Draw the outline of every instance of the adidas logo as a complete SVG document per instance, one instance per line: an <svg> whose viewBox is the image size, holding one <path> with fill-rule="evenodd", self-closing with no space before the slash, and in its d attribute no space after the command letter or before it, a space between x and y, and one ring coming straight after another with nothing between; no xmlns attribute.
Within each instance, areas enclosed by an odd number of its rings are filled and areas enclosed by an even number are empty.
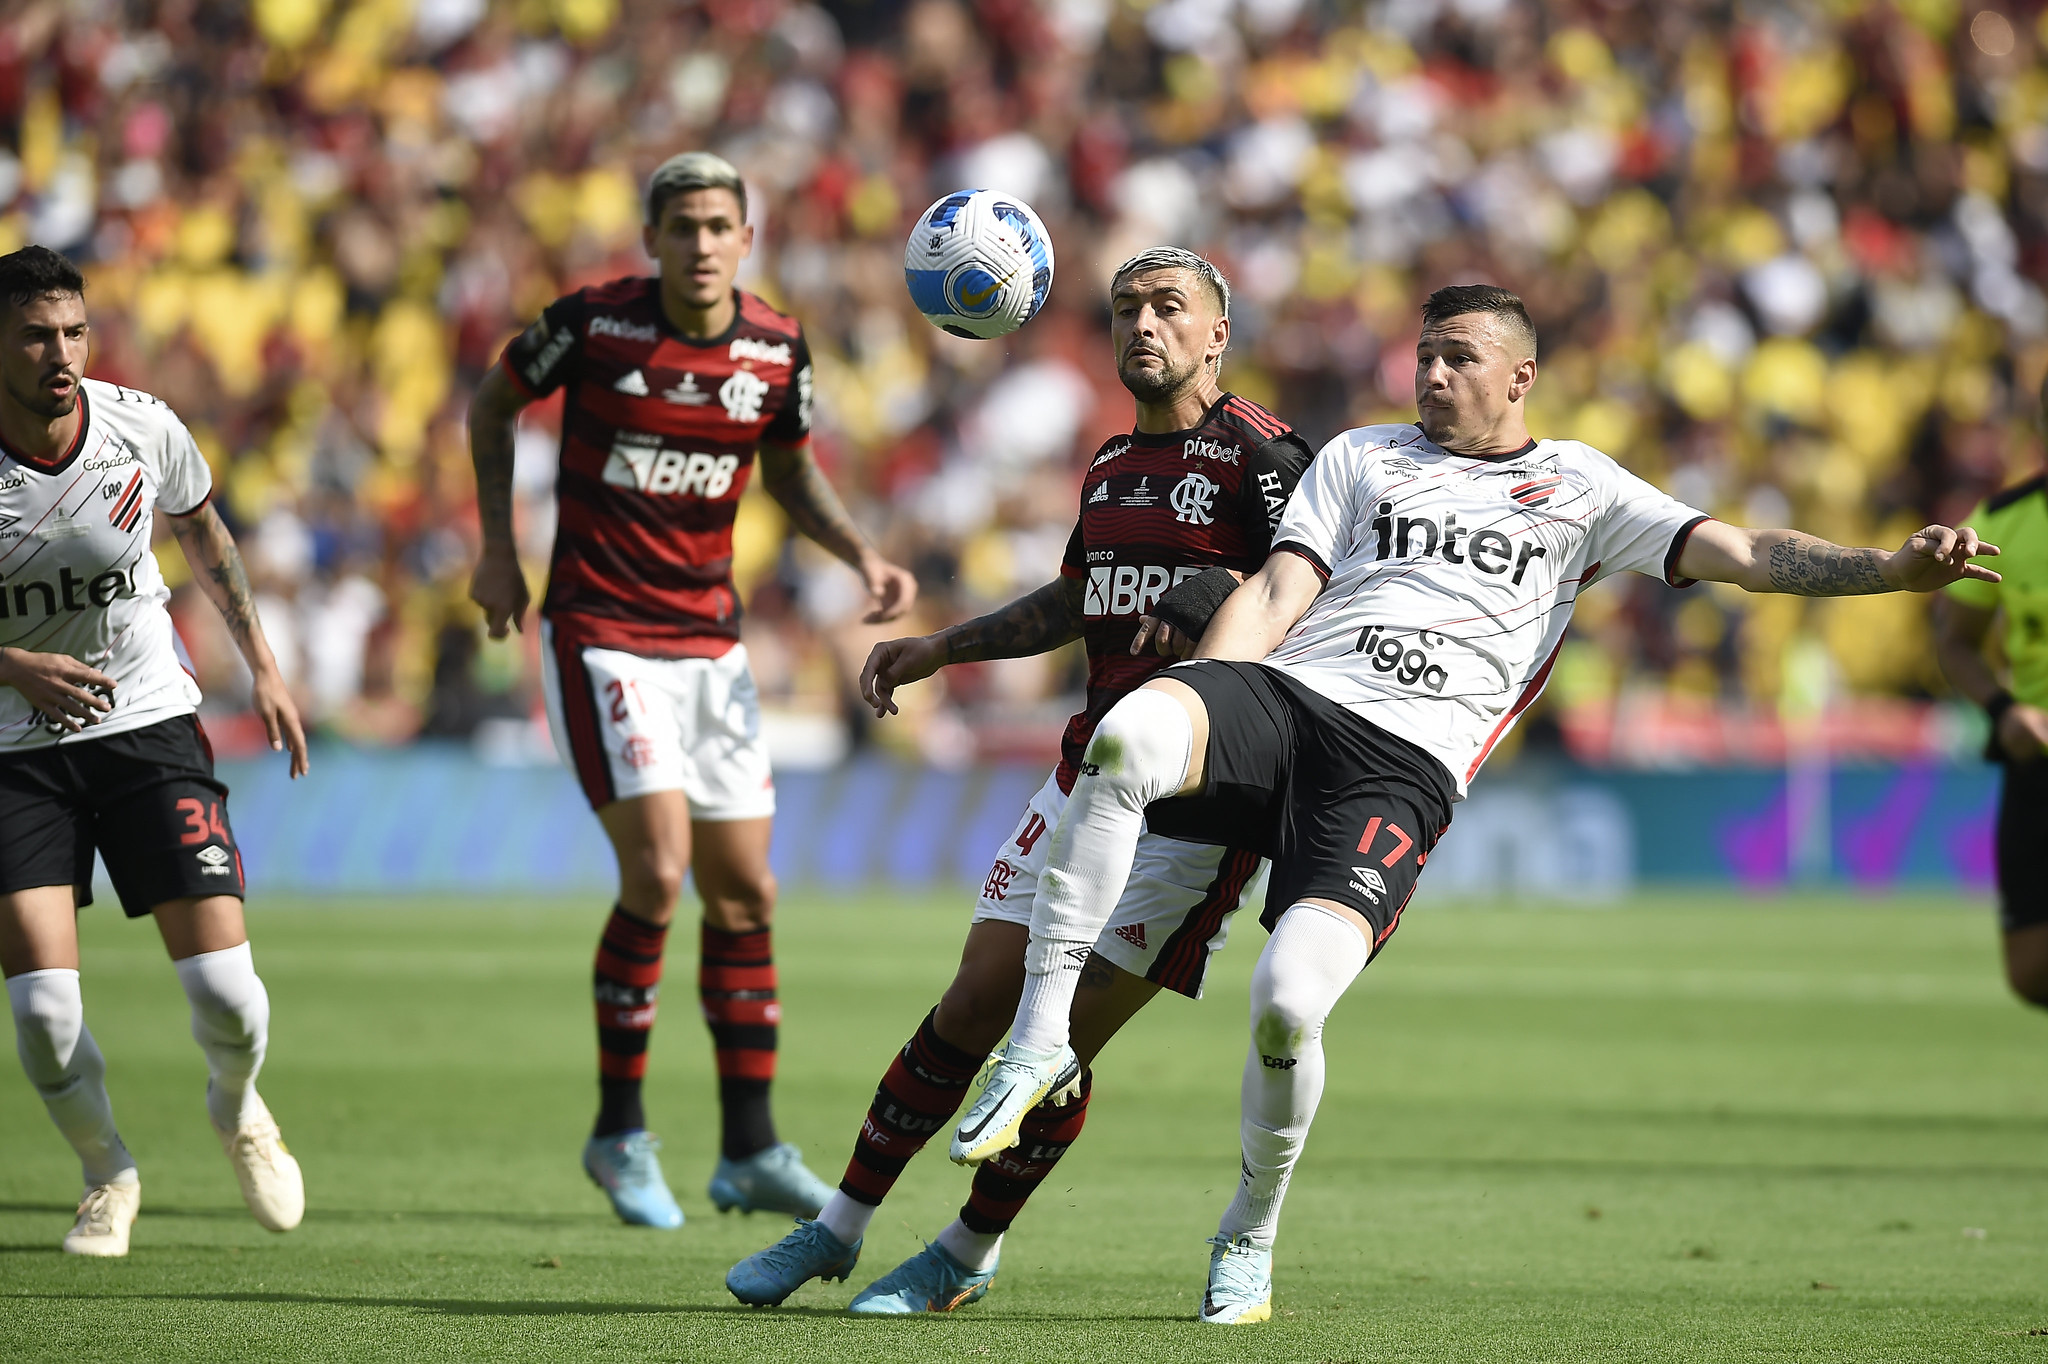
<svg viewBox="0 0 2048 1364"><path fill-rule="evenodd" d="M1143 923L1132 923L1120 927L1115 930L1115 935L1141 950L1145 950L1147 946Z"/></svg>
<svg viewBox="0 0 2048 1364"><path fill-rule="evenodd" d="M613 384L613 390L633 396L648 396L650 392L649 386L641 370L636 367Z"/></svg>
<svg viewBox="0 0 2048 1364"><path fill-rule="evenodd" d="M1110 487L1106 481L1098 485L1089 499L1090 504L1103 503L1109 501Z"/></svg>

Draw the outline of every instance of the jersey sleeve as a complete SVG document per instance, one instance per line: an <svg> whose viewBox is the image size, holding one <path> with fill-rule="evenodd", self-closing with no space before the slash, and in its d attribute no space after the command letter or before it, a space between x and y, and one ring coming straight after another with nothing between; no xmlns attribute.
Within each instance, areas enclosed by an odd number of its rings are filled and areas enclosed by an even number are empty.
<svg viewBox="0 0 2048 1364"><path fill-rule="evenodd" d="M585 307L580 293L558 298L544 310L538 319L505 347L501 361L506 372L528 397L538 399L549 395L573 377L581 361Z"/></svg>
<svg viewBox="0 0 2048 1364"><path fill-rule="evenodd" d="M1996 610L2001 600L1999 589L2001 584L1974 579L1960 579L1943 589L1947 595L1967 606L1986 611ZM1965 524L1978 528L1979 534L1994 543L2000 543L2002 538L1997 525L1998 515L1981 502L1971 513Z"/></svg>
<svg viewBox="0 0 2048 1364"><path fill-rule="evenodd" d="M1291 430L1258 446L1248 459L1240 489L1242 528L1252 558L1263 559L1270 549L1288 503L1313 457L1305 441Z"/></svg>
<svg viewBox="0 0 2048 1364"><path fill-rule="evenodd" d="M813 386L813 364L806 340L800 330L791 347L791 368L790 379L782 408L764 431L763 439L784 446L800 446L810 438Z"/></svg>
<svg viewBox="0 0 2048 1364"><path fill-rule="evenodd" d="M1065 549L1060 566L1061 577L1080 579L1087 577L1087 571L1081 521L1078 517Z"/></svg>
<svg viewBox="0 0 2048 1364"><path fill-rule="evenodd" d="M1332 568L1358 533L1361 522L1355 503L1370 452L1339 436L1330 441L1309 463L1272 532L1272 550L1287 549L1308 560L1327 582Z"/></svg>
<svg viewBox="0 0 2048 1364"><path fill-rule="evenodd" d="M173 416L169 418L163 440L155 502L169 515L186 516L197 511L208 499L213 484L210 468L191 434L182 422Z"/></svg>
<svg viewBox="0 0 2048 1364"><path fill-rule="evenodd" d="M1676 587L1690 586L1692 580L1677 577L1676 564L1694 528L1713 518L1673 497L1610 461L1608 470L1609 496L1590 529L1586 555L1597 567L1599 580L1621 571L1633 571L1659 577Z"/></svg>

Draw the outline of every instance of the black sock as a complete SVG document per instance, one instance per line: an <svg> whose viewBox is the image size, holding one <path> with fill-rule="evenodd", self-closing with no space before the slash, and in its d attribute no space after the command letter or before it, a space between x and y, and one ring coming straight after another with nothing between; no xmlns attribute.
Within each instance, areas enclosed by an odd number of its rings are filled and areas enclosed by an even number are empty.
<svg viewBox="0 0 2048 1364"><path fill-rule="evenodd" d="M726 1076L720 1080L720 1093L722 1124L722 1153L727 1160L743 1161L777 1144L777 1137L772 1120L769 1097L769 1081Z"/></svg>
<svg viewBox="0 0 2048 1364"><path fill-rule="evenodd" d="M600 1082L601 1100L593 1136L604 1137L631 1130L644 1129L646 1123L642 1101L642 1081L637 1079L616 1079L602 1078Z"/></svg>

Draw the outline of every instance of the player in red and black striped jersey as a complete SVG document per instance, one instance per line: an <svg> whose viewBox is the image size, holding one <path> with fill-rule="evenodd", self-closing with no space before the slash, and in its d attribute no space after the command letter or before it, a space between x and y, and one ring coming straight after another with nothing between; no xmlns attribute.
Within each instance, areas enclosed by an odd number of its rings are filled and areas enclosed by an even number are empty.
<svg viewBox="0 0 2048 1364"><path fill-rule="evenodd" d="M1024 983L1024 953L1039 875L1085 748L1101 715L1198 639L1207 615L1240 578L1264 564L1279 517L1312 455L1302 438L1259 405L1220 390L1216 377L1229 335L1228 284L1208 261L1185 251L1157 248L1126 261L1112 280L1112 336L1121 379L1137 401L1135 429L1102 445L1084 476L1079 517L1057 579L990 615L932 635L878 644L862 677L863 693L879 714L893 713L892 691L949 663L1043 653L1083 638L1090 662L1087 705L1066 727L1060 762L997 854L977 905L955 980L883 1076L840 1185L819 1217L731 1270L727 1287L745 1302L777 1302L810 1277L844 1277L852 1270L867 1223L910 1159L951 1116L990 1049L1006 1032ZM1198 997L1209 955L1222 946L1233 913L1263 865L1255 852L1150 838L1134 859L1116 915L1094 946L1072 1014L1074 1045L1085 1063L1160 988ZM992 1278L1003 1233L1082 1128L1089 1077L1077 1071L1072 1101L1049 1098L1022 1123L1019 1142L981 1164L967 1205L931 1246L855 1296L851 1310L862 1315L947 1311L980 1298Z"/></svg>
<svg viewBox="0 0 2048 1364"><path fill-rule="evenodd" d="M812 365L799 323L733 284L753 239L742 178L725 160L689 152L659 167L649 185L644 243L660 275L617 280L561 297L513 342L480 386L470 412L484 550L471 587L494 639L521 625L530 595L514 547L511 507L512 444L518 411L533 400L563 390L557 533L541 616L549 725L613 844L621 870L621 892L600 941L594 977L602 1102L583 1164L626 1222L672 1228L684 1220L662 1176L640 1098L666 937L687 870L704 902L699 991L719 1071L723 1150L709 1190L717 1206L814 1214L829 1191L776 1136L769 1107L780 1014L768 931L775 895L768 857L774 794L730 569L737 505L758 460L764 487L800 530L860 572L874 602L870 623L898 618L912 606L916 582L867 543L818 469L809 447Z"/></svg>

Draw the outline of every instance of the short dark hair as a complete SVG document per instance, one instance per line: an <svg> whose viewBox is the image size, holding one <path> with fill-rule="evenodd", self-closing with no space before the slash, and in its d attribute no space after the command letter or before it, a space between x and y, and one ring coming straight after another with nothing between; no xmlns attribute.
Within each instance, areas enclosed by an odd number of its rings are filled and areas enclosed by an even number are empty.
<svg viewBox="0 0 2048 1364"><path fill-rule="evenodd" d="M1494 285L1473 284L1445 286L1431 293L1423 304L1421 315L1425 328L1459 315L1483 313L1496 317L1525 340L1531 357L1538 353L1537 331L1522 299L1511 291Z"/></svg>
<svg viewBox="0 0 2048 1364"><path fill-rule="evenodd" d="M41 298L60 295L84 295L85 279L73 263L60 253L40 245L31 245L0 257L0 298L10 307L19 308Z"/></svg>

